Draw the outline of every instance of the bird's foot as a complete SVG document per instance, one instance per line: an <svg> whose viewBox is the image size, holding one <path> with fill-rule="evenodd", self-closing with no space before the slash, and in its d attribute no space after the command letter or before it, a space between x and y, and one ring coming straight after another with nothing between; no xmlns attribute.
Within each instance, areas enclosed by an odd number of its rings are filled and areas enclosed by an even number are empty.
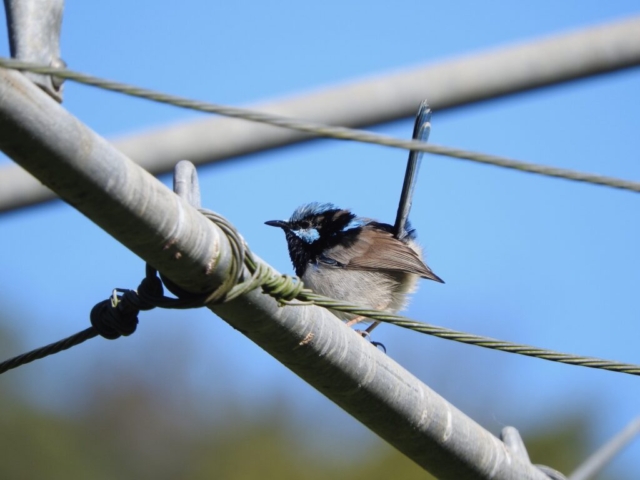
<svg viewBox="0 0 640 480"><path fill-rule="evenodd" d="M346 322L346 326L349 327L350 327L366 319L366 317L362 316L357 316Z"/></svg>
<svg viewBox="0 0 640 480"><path fill-rule="evenodd" d="M354 330L354 332L358 334L364 338L364 339L369 340L370 343L377 348L379 348L385 353L387 352L386 347L380 342L374 341L371 339L371 335L369 329L365 330Z"/></svg>

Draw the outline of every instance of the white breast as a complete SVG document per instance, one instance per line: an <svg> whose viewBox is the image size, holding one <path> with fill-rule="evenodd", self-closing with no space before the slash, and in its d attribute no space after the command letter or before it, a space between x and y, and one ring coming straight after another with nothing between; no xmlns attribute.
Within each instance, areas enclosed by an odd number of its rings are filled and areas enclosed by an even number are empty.
<svg viewBox="0 0 640 480"><path fill-rule="evenodd" d="M394 313L405 308L408 299L407 295L416 290L418 275L398 272L378 272L359 270L353 270L321 265L309 265L302 279L305 285L316 293L357 305L372 309L389 311ZM333 314L344 320L354 317L353 315L334 311Z"/></svg>

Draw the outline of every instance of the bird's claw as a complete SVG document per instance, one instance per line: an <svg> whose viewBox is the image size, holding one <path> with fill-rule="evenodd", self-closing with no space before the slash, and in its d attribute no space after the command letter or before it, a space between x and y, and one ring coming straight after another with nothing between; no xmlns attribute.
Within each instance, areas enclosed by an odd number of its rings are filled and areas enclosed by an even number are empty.
<svg viewBox="0 0 640 480"><path fill-rule="evenodd" d="M369 340L370 343L377 348L379 348L386 354L387 352L386 347L381 342L373 341L371 338L370 332L369 332L365 330L354 330L354 332L355 332L364 338L364 339Z"/></svg>

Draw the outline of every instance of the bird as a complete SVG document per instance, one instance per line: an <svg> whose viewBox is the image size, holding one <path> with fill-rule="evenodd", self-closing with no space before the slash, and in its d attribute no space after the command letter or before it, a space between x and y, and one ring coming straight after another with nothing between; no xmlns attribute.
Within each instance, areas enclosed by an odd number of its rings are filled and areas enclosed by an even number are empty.
<svg viewBox="0 0 640 480"><path fill-rule="evenodd" d="M300 277L306 287L319 294L367 308L395 313L406 307L409 293L414 293L419 277L444 283L427 265L423 259L422 250L416 240L416 233L408 221L409 213L422 153L412 149L409 156L395 224L382 223L370 218L358 216L348 209L342 209L331 203L312 202L298 207L288 220L271 220L264 223L270 226L279 227L284 231L290 256L296 275ZM430 132L431 110L425 100L419 107L412 139L426 141ZM363 317L343 312L334 312L350 326L367 319ZM380 322L373 322L364 332L369 334Z"/></svg>
<svg viewBox="0 0 640 480"><path fill-rule="evenodd" d="M284 230L291 260L297 276L301 278L305 286L322 295L371 309L395 312L402 310L407 305L407 296L415 291L417 282L420 277L444 283L423 261L421 247L417 244L415 231L409 223L400 237L396 238L393 233L393 226L368 218L358 216L347 209L341 209L330 203L319 203L315 202L301 206L294 211L289 220L272 220L264 223ZM337 316L352 325L365 319L348 313L336 312ZM378 323L374 323L365 331L370 332Z"/></svg>

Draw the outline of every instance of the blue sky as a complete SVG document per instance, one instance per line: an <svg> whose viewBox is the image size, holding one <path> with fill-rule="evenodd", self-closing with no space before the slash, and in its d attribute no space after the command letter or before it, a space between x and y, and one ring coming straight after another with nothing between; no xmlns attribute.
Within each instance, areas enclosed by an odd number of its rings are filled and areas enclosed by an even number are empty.
<svg viewBox="0 0 640 480"><path fill-rule="evenodd" d="M226 2L186 1L177 9L174 2L142 1L83 2L70 0L66 4L62 40L63 57L72 69L176 94L226 104L242 105L582 27L640 13L637 1L439 2ZM553 349L637 363L640 332L639 195L632 193L531 175L429 155L424 159L411 217L434 271L448 283L423 282L406 315L439 325ZM132 363L146 375L154 376L152 358L175 337L190 347L188 386L202 398L203 409L219 400L222 389L248 411L258 411L261 403L284 402L294 416L322 412L317 431L366 444L376 441L370 433L224 323L204 311L182 313L157 311L143 315L138 334L117 342L96 341L7 375L31 394L30 400L62 412L83 401L82 376L101 359ZM640 68L620 72L433 115L431 142L640 181ZM561 365L460 345L382 325L375 338L385 343L391 356L494 433L511 424L526 432L582 409L592 414L594 449L640 413L640 383L636 377ZM281 271L292 272L282 234L262 222L288 216L299 203L327 200L366 216L393 222L407 154L395 149L329 140L320 140L199 169L204 205L223 214L237 226L254 250ZM0 306L16 319L9 327L24 349L50 342L86 327L89 309L116 287L136 287L144 271L142 262L70 207L58 202L1 217ZM64 106L106 138L194 118L199 114L67 83ZM611 471L640 471L639 441L618 457ZM410 137L413 121L409 119L374 129L398 137ZM5 29L0 30L0 55L9 55Z"/></svg>

